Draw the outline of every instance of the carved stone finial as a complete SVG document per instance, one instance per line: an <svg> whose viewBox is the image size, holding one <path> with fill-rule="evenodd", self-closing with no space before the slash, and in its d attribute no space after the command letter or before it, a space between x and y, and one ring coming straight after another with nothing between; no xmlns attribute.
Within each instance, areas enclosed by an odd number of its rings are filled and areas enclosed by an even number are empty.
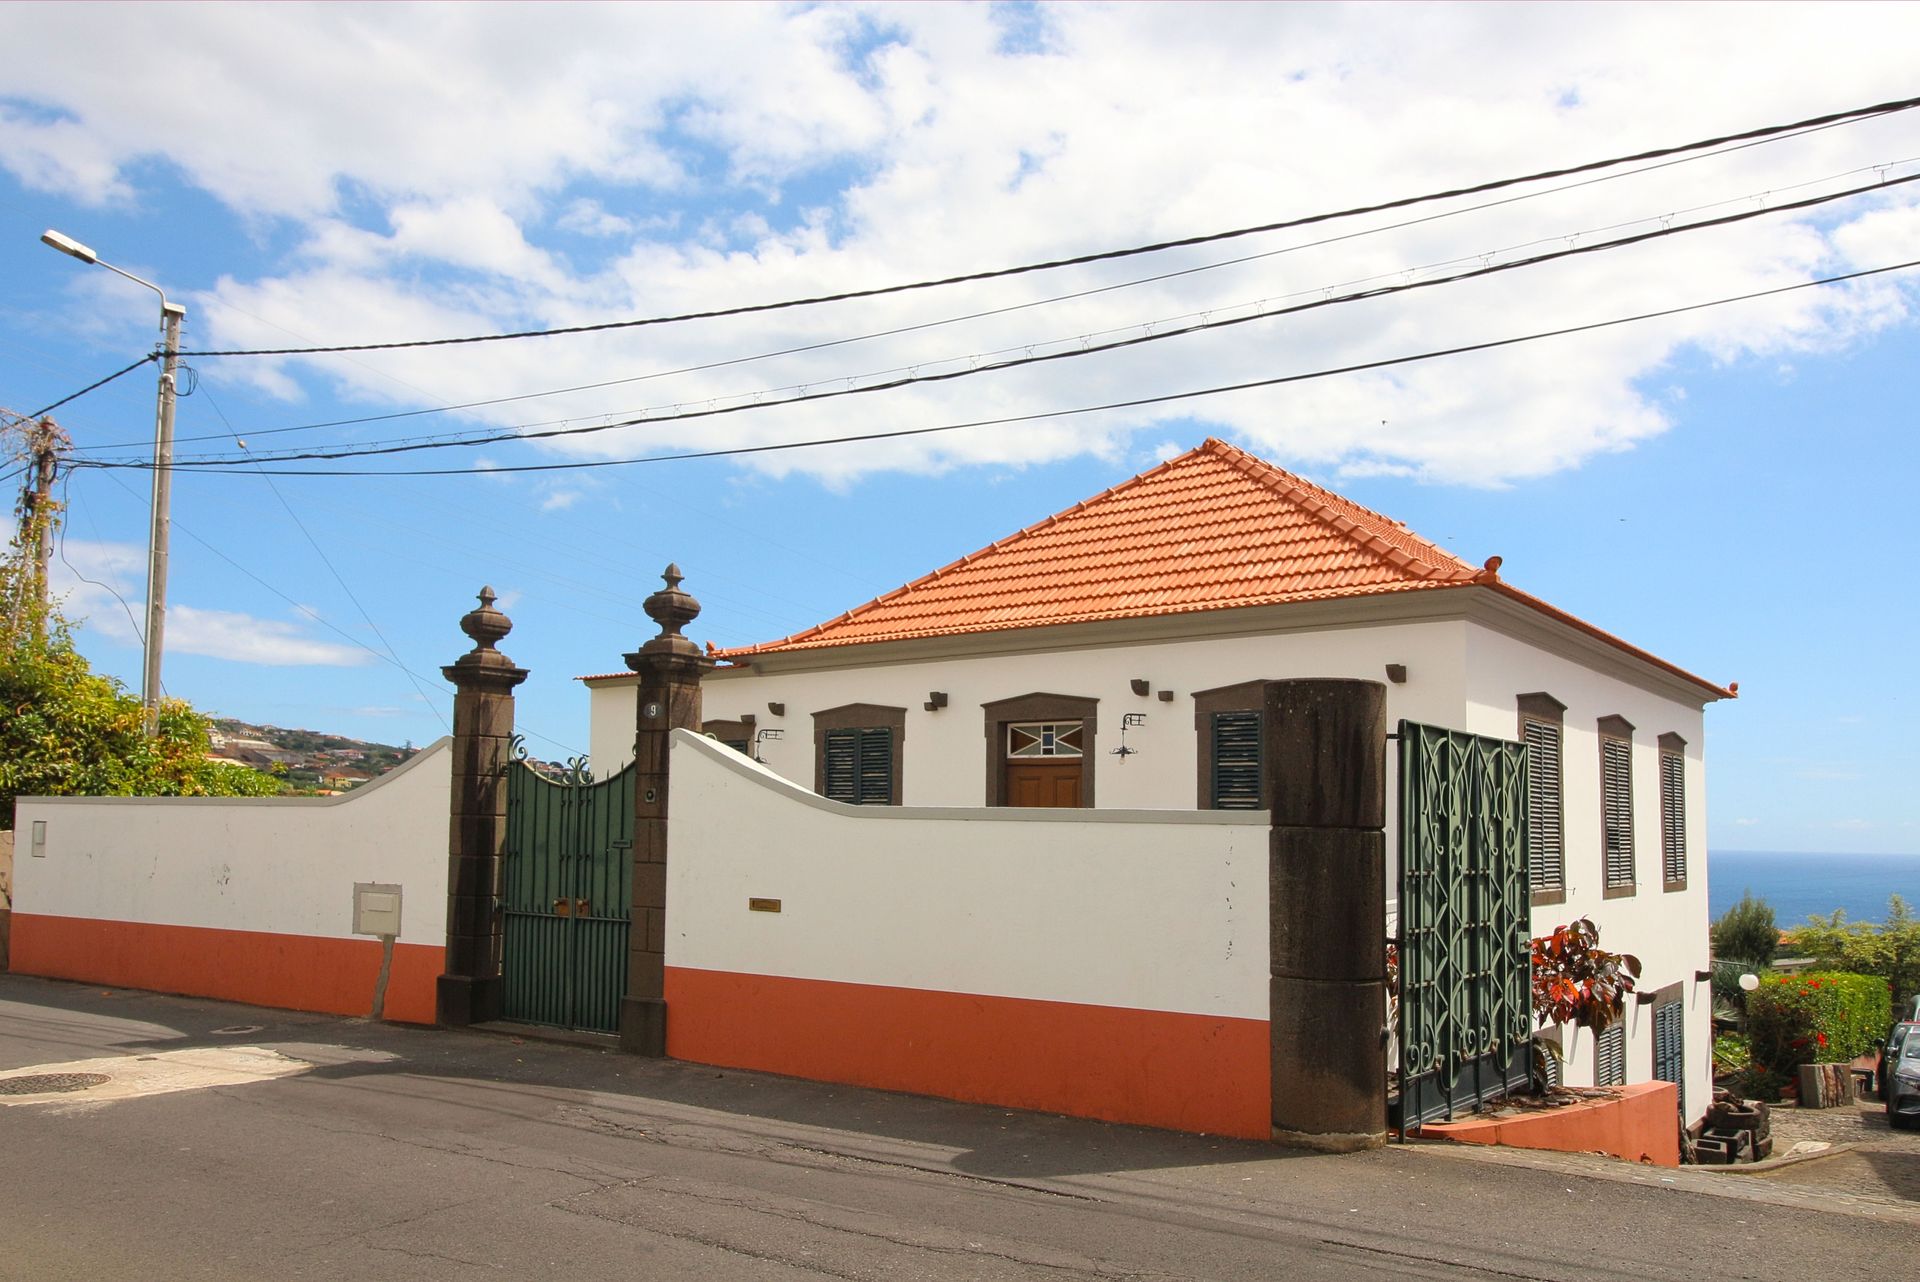
<svg viewBox="0 0 1920 1282"><path fill-rule="evenodd" d="M511 632L512 626L511 620L495 608L493 603L498 599L490 586L484 586L478 595L479 607L461 618L460 627L465 634L476 642L476 650L493 650L496 644Z"/></svg>
<svg viewBox="0 0 1920 1282"><path fill-rule="evenodd" d="M680 590L679 586L684 577L676 565L670 564L663 573L665 588L649 596L642 605L646 614L660 625L662 638L681 638L681 628L697 618L701 610L700 604L692 595Z"/></svg>

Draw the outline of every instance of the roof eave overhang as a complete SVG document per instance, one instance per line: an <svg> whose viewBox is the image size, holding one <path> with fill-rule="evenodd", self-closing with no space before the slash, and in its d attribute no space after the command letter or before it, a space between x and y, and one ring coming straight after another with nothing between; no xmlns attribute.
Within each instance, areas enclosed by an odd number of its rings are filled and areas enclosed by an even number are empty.
<svg viewBox="0 0 1920 1282"><path fill-rule="evenodd" d="M1503 582L1459 582L1377 594L1183 613L762 652L712 670L707 680L1054 651L1136 645L1146 643L1426 622L1470 620L1636 684L1657 694L1700 705L1734 696L1732 691L1700 678ZM622 678L590 678L593 684Z"/></svg>

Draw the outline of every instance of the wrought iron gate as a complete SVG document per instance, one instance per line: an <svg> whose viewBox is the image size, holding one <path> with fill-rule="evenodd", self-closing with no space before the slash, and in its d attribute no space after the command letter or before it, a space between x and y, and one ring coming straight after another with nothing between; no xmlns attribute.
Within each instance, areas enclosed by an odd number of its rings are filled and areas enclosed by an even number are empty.
<svg viewBox="0 0 1920 1282"><path fill-rule="evenodd" d="M1406 1130L1528 1086L1530 1071L1530 899L1526 831L1526 751L1523 744L1403 721L1399 725L1400 850L1398 918L1400 1091L1397 1123Z"/></svg>
<svg viewBox="0 0 1920 1282"><path fill-rule="evenodd" d="M598 784L590 781L584 759L571 762L565 780L548 779L520 759L508 766L508 802L503 874L503 1016L515 1021L616 1033L627 974L632 875L631 857L634 816L634 771L632 765Z"/></svg>

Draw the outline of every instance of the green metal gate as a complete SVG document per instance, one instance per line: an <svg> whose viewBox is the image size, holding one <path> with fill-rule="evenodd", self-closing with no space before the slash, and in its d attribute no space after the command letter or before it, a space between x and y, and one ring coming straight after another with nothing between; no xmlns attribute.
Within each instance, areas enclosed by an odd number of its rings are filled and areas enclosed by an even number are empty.
<svg viewBox="0 0 1920 1282"><path fill-rule="evenodd" d="M521 759L509 764L503 878L503 1016L509 1020L583 1030L618 1032L620 1002L626 987L631 902L634 766L596 784L590 781L584 759L572 762L563 781L545 777Z"/></svg>
<svg viewBox="0 0 1920 1282"><path fill-rule="evenodd" d="M1404 1130L1528 1087L1530 1074L1530 901L1526 822L1526 748L1520 743L1403 721L1399 725L1400 864L1398 913L1400 1093L1397 1122Z"/></svg>

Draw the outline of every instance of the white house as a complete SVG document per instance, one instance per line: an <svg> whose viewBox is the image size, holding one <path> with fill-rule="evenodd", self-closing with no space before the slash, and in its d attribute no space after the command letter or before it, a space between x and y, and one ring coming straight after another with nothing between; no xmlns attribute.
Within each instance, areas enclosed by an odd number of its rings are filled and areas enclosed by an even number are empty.
<svg viewBox="0 0 1920 1282"><path fill-rule="evenodd" d="M1732 694L1503 582L1496 558L1477 568L1384 517L1215 439L1187 453L828 622L780 640L721 652L704 688L705 729L830 800L915 807L1017 806L1259 810L1259 683L1289 677L1353 677L1387 682L1388 716L1528 742L1536 935L1581 915L1599 924L1603 946L1639 955L1651 1004L1634 1004L1620 1033L1567 1041L1568 1083L1681 1076L1688 1117L1697 1117L1710 1097L1708 962L1703 707ZM632 758L635 676L590 676L593 760L604 772Z"/></svg>

